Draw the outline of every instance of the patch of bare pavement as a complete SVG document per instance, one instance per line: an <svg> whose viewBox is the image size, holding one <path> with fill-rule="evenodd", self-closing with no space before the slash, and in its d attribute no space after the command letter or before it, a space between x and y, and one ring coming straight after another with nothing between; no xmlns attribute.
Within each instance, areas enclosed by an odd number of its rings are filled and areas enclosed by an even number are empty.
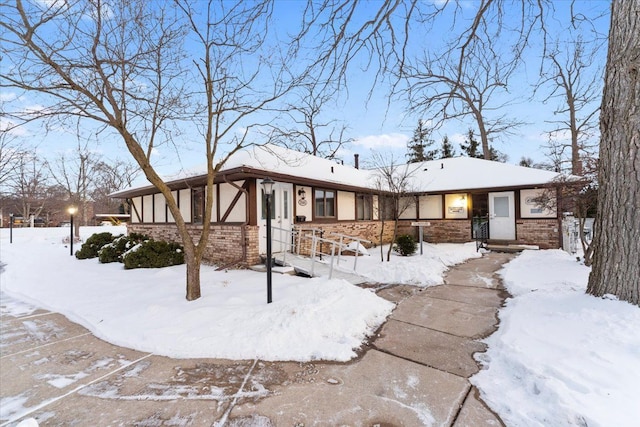
<svg viewBox="0 0 640 427"><path fill-rule="evenodd" d="M486 349L478 339L490 335L497 327L497 312L506 297L495 272L514 255L490 253L450 269L444 285L423 289L406 286L389 287L379 291L379 295L398 303L397 308L359 358L348 363L317 362L311 363L250 361L231 361L216 359L172 359L115 346L100 340L78 325L58 314L40 310L17 316L10 316L2 303L0 339L0 426L13 426L27 418L35 418L41 426L230 426L234 427L305 426L499 426L504 424L482 402L467 379L479 370L472 354Z"/></svg>

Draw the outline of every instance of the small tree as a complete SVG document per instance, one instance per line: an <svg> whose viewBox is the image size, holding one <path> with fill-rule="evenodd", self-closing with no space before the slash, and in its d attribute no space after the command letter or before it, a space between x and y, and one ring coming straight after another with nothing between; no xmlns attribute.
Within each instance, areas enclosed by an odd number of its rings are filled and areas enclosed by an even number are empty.
<svg viewBox="0 0 640 427"><path fill-rule="evenodd" d="M415 198L411 195L411 178L417 169L416 165L398 163L391 154L388 158L379 153L375 153L372 158L372 165L375 170L375 184L379 194L378 213L380 221L382 222L380 236L381 260L384 261L384 256L382 247L385 223L386 220L393 220L394 224L393 235L386 256L386 261L390 261L391 253L393 249L393 243L396 239L398 234L398 223L401 215L411 207L415 205Z"/></svg>
<svg viewBox="0 0 640 427"><path fill-rule="evenodd" d="M456 156L455 148L451 142L450 142L448 137L446 134L443 138L442 143L440 158L451 158Z"/></svg>
<svg viewBox="0 0 640 427"><path fill-rule="evenodd" d="M414 131L412 139L408 142L408 163L412 163L421 162L434 159L437 154L437 150L433 149L428 149L436 142L431 139L430 140L431 130L427 128L423 120L420 119L415 130Z"/></svg>

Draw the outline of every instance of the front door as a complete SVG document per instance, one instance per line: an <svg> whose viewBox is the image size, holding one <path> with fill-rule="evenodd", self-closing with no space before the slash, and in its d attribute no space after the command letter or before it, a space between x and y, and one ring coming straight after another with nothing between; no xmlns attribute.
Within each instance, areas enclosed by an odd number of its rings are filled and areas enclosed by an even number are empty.
<svg viewBox="0 0 640 427"><path fill-rule="evenodd" d="M292 226L292 216L293 184L275 182L271 201L272 253L282 252L286 250L289 243L290 233ZM266 227L266 201L263 188L258 181L258 186L259 192L259 196L258 206L260 210L259 215L259 238L260 242L259 247L260 254L266 253L267 230Z"/></svg>
<svg viewBox="0 0 640 427"><path fill-rule="evenodd" d="M496 192L494 193L489 193L489 238L495 240L515 240L515 213L514 192Z"/></svg>

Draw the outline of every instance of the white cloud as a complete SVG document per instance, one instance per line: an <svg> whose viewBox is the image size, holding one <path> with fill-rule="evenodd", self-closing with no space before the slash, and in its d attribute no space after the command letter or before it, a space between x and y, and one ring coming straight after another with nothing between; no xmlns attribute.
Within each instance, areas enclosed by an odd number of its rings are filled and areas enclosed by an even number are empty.
<svg viewBox="0 0 640 427"><path fill-rule="evenodd" d="M353 141L353 145L371 149L385 148L389 149L400 148L406 148L407 144L410 139L409 135L398 133L390 133L392 134L370 135L357 138Z"/></svg>

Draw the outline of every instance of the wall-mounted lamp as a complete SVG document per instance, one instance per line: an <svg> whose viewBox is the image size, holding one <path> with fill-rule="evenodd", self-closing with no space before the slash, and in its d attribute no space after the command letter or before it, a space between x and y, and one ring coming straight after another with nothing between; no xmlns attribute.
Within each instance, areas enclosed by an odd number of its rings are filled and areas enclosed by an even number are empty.
<svg viewBox="0 0 640 427"><path fill-rule="evenodd" d="M306 192L304 188L302 188L298 190L298 194L300 197L300 198L304 200L306 197Z"/></svg>

